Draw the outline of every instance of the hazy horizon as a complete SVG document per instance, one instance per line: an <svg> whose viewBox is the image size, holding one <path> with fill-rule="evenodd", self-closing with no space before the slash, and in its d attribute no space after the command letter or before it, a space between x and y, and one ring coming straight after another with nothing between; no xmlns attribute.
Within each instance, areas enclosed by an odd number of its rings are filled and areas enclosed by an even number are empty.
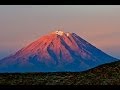
<svg viewBox="0 0 120 90"><path fill-rule="evenodd" d="M0 43L0 59L1 59L9 55L14 53L32 42L42 36L48 33L56 30L56 28L62 28L66 32L71 32L75 33L93 45L99 49L112 56L120 59L120 39L120 6L118 5L67 5L17 5L19 6L15 5L14 6L10 5L3 5L5 6L0 6Z"/></svg>

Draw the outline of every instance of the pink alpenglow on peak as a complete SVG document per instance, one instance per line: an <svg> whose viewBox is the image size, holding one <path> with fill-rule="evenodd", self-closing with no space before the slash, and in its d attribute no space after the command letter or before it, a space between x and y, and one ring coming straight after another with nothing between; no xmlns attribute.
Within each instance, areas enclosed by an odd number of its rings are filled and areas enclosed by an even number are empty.
<svg viewBox="0 0 120 90"><path fill-rule="evenodd" d="M99 65L106 63L115 61L116 59L106 54L80 37L74 33L64 32L62 30L58 30L56 31L51 33L43 36L29 45L15 53L15 55L9 56L1 60L0 61L0 72L35 72L33 71L42 72L64 72L68 71L73 72L77 72L84 71Z"/></svg>

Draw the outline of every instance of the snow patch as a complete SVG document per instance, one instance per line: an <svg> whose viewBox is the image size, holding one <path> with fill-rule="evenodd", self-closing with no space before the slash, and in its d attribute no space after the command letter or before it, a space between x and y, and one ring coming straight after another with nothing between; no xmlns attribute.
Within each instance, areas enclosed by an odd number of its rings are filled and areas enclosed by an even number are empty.
<svg viewBox="0 0 120 90"><path fill-rule="evenodd" d="M58 30L54 32L56 34L61 36L65 34L67 37L71 35L69 34L71 33L67 32L66 33L60 30Z"/></svg>
<svg viewBox="0 0 120 90"><path fill-rule="evenodd" d="M66 33L67 36L70 36L70 33Z"/></svg>
<svg viewBox="0 0 120 90"><path fill-rule="evenodd" d="M65 33L62 31L59 30L55 31L56 34L61 36Z"/></svg>

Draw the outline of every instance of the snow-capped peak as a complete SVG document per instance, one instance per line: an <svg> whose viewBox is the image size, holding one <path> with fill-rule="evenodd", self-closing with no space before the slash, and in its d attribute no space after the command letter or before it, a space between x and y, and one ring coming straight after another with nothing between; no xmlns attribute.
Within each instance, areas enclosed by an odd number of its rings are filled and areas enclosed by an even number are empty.
<svg viewBox="0 0 120 90"><path fill-rule="evenodd" d="M115 60L116 59L106 54L92 45L91 44L87 44L89 43L83 39L76 34L74 33L65 32L61 31L64 29L57 29L57 31L55 31L46 35L43 36L37 40L33 42L29 45L20 50L13 55L12 55L1 60L0 61L0 72L13 72L11 71L20 72L30 71L32 72L36 71L41 72L60 72L65 71L77 72L86 70L94 67L103 63L105 63L110 62ZM59 38L58 36L59 34Z"/></svg>

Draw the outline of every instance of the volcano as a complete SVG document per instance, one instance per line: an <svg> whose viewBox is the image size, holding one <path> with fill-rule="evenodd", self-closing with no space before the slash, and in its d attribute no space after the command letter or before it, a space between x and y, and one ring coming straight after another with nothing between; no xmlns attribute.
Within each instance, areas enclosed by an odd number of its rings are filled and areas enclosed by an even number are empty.
<svg viewBox="0 0 120 90"><path fill-rule="evenodd" d="M64 32L60 30L57 30L57 31L50 33L41 37L40 38L29 45L23 48L17 52L13 55L11 55L1 60L0 61L0 72L77 72L84 71L102 64L109 63L109 62L113 62L117 59L108 55L102 51L98 49L94 46L89 43L74 33Z"/></svg>

